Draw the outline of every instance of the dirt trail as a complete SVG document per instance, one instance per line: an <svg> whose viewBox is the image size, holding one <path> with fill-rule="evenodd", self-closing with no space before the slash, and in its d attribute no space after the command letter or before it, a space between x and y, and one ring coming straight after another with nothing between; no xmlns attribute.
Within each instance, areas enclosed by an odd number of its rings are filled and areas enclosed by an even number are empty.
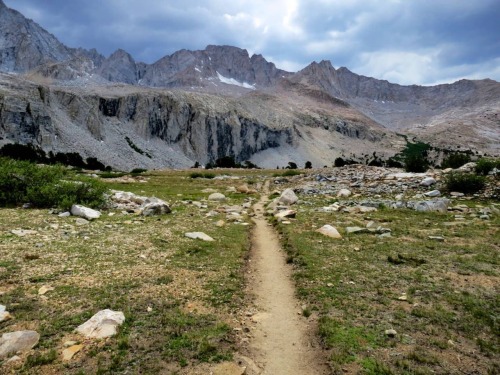
<svg viewBox="0 0 500 375"><path fill-rule="evenodd" d="M314 345L314 323L308 323L306 318L299 314L301 307L294 294L294 286L291 280L291 269L286 263L285 254L281 249L277 235L264 218L264 206L267 200L268 182L261 200L254 206L256 226L253 235L253 250L250 269L251 277L249 289L255 296L255 302L259 311L253 318L257 323L250 346L254 360L261 369L261 374L277 375L282 374L290 375L327 374L328 370L325 364L325 359L317 345Z"/></svg>

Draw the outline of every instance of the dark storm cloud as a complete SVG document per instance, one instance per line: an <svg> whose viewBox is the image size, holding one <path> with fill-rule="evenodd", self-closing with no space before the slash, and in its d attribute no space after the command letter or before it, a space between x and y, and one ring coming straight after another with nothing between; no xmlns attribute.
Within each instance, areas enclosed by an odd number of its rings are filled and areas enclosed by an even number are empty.
<svg viewBox="0 0 500 375"><path fill-rule="evenodd" d="M405 84L429 84L439 82L448 82L462 78L492 78L500 81L500 2L496 0L324 0L234 0L230 2L219 0L196 1L192 0L5 0L6 4L33 19L71 47L95 48L107 56L120 47L127 50L138 60L150 63L179 49L202 49L209 44L228 44L248 49L252 53L260 53L283 69L297 70L316 60L330 59L335 67L345 66L357 73Z"/></svg>

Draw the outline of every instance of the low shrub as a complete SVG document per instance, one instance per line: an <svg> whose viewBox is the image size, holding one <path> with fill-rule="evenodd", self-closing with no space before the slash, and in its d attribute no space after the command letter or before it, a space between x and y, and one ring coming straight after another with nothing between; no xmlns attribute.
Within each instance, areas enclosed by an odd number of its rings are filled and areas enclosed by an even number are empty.
<svg viewBox="0 0 500 375"><path fill-rule="evenodd" d="M424 172L428 169L429 165L429 164L425 156L416 154L411 154L405 158L404 163L405 167L405 171L408 172L420 173Z"/></svg>
<svg viewBox="0 0 500 375"><path fill-rule="evenodd" d="M93 207L98 207L103 205L105 201L106 186L96 179L78 175L62 166L52 166L38 165L25 161L18 161L6 158L0 158L0 206L8 206L29 203L35 207L44 208L56 207L68 210L74 203L83 204Z"/></svg>
<svg viewBox="0 0 500 375"><path fill-rule="evenodd" d="M139 168L135 168L130 172L132 175L136 175L141 174L148 171L146 170L148 169Z"/></svg>
<svg viewBox="0 0 500 375"><path fill-rule="evenodd" d="M485 177L473 174L467 173L462 173L452 172L445 177L445 185L448 191L461 192L465 194L473 194L478 192L484 188L485 184Z"/></svg>
<svg viewBox="0 0 500 375"><path fill-rule="evenodd" d="M277 173L273 174L273 177L289 177L298 175L302 174L300 171L292 169L287 169L289 170L286 170L282 173Z"/></svg>
<svg viewBox="0 0 500 375"><path fill-rule="evenodd" d="M450 168L456 169L459 168L467 163L471 161L471 159L470 155L463 153L453 153L444 159L441 166L443 169Z"/></svg>
<svg viewBox="0 0 500 375"><path fill-rule="evenodd" d="M500 169L500 160L488 159L486 158L482 158L477 161L475 169L476 174L481 175L487 175L495 168Z"/></svg>
<svg viewBox="0 0 500 375"><path fill-rule="evenodd" d="M215 178L216 175L212 173L206 173L194 172L189 175L191 179L202 178L208 179L212 179Z"/></svg>

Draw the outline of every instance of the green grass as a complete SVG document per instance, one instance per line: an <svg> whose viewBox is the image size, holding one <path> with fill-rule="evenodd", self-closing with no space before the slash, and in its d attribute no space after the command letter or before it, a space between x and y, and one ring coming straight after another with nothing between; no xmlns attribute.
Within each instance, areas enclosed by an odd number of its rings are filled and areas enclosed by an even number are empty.
<svg viewBox="0 0 500 375"><path fill-rule="evenodd" d="M209 187L225 193L227 187L242 183L236 180L190 179L187 172L146 172L147 183L105 183L108 187L166 199L174 211L168 215L153 217L125 215L118 211L110 217L105 210L101 218L84 226L77 226L73 217L61 218L44 210L0 209L0 220L3 224L0 234L0 288L3 292L2 301L15 319L0 324L0 333L9 331L14 327L30 327L41 334L40 342L23 369L23 373L36 374L46 371L69 374L88 373L175 373L184 367L194 367L201 363L229 360L236 347L232 326L234 312L241 308L244 279L243 268L249 247L249 226L228 223L224 228L215 227L215 221L225 218L223 214L209 219L205 218L206 210L201 210L186 201L206 199L209 194L201 191ZM73 330L100 310L107 308L124 312L126 319L117 336L102 342L84 340L84 350L75 356L70 365L63 363L59 355L53 359L52 352L60 353L64 342L70 340L83 341ZM204 231L217 240L212 243L187 239L183 234L189 231ZM226 194L231 205L242 204L248 196L241 194ZM36 234L24 237L15 236L9 232L17 228L36 230ZM54 290L46 293L46 301L36 294L43 285L53 286ZM207 202L211 210L220 204ZM240 174L243 181L247 179L247 174Z"/></svg>
<svg viewBox="0 0 500 375"><path fill-rule="evenodd" d="M486 222L477 218L460 227L445 225L454 219L452 214L423 213L407 210L394 210L384 209L370 214L324 213L317 209L325 205L321 197L309 197L298 209L297 220L291 225L283 225L271 220L281 234L282 243L293 266L298 296L311 310L319 312L319 332L326 348L330 350L330 363L335 372L340 372L344 365L355 366L362 373L373 374L412 373L458 372L457 363L449 358L464 352L458 346L448 344L449 340L462 343L475 353L469 360L476 362L480 358L482 372L494 371L498 363L500 302L498 292L500 234L497 229L500 223L498 215ZM379 239L373 233L345 234L346 226L365 226L370 219L392 230L392 238ZM344 237L341 241L330 239L314 231L325 224L335 225ZM414 350L402 359L395 354L407 347L410 341ZM385 337L384 331L388 329L395 329L399 334L394 338ZM443 236L446 242L433 242L428 236ZM404 293L408 296L405 301L397 299Z"/></svg>

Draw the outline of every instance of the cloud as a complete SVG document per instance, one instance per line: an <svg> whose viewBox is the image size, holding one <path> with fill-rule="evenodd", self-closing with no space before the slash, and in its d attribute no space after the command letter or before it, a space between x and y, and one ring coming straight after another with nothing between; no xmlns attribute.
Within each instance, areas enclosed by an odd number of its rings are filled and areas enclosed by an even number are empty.
<svg viewBox="0 0 500 375"><path fill-rule="evenodd" d="M429 84L466 77L473 78L488 76L500 81L498 62L500 55L500 2L496 0L276 0L234 0L230 2L223 0L171 0L167 1L153 0L70 0L5 0L6 4L33 19L71 47L95 48L107 56L120 47L127 50L138 60L150 63L180 49L202 49L209 44L226 44L246 48L251 53L260 53L280 67L289 70L298 70L313 61L328 59L337 67L344 66L357 73L404 84Z"/></svg>

